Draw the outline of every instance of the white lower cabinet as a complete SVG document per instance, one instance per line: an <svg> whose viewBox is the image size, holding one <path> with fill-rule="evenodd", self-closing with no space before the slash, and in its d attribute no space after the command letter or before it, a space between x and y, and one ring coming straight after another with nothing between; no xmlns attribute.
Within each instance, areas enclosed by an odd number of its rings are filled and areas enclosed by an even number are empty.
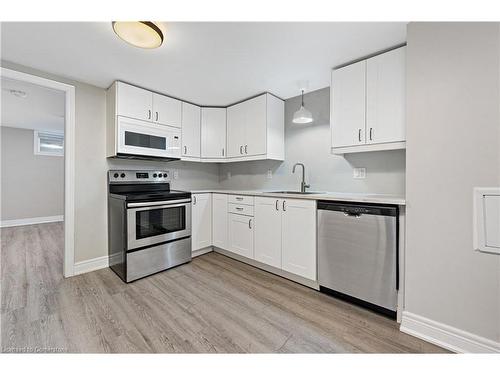
<svg viewBox="0 0 500 375"><path fill-rule="evenodd" d="M228 249L228 196L225 194L220 194L212 193L212 242L214 246L224 249Z"/></svg>
<svg viewBox="0 0 500 375"><path fill-rule="evenodd" d="M282 216L282 269L286 271L303 277L312 280L317 280L317 274L316 227L316 202L312 200L303 200L287 199L283 201L282 207L283 211Z"/></svg>
<svg viewBox="0 0 500 375"><path fill-rule="evenodd" d="M280 207L282 200L265 197L257 197L255 200L255 260L272 266L277 268L281 268L282 238L281 228L282 222Z"/></svg>
<svg viewBox="0 0 500 375"><path fill-rule="evenodd" d="M311 280L316 280L316 202L311 200L284 199L257 197L255 201L255 260Z"/></svg>
<svg viewBox="0 0 500 375"><path fill-rule="evenodd" d="M254 259L254 228L253 226L254 218L249 216L229 213L228 219L229 239L228 250L239 255L252 259Z"/></svg>
<svg viewBox="0 0 500 375"><path fill-rule="evenodd" d="M212 245L212 194L210 193L192 194L192 251L194 251L208 247Z"/></svg>

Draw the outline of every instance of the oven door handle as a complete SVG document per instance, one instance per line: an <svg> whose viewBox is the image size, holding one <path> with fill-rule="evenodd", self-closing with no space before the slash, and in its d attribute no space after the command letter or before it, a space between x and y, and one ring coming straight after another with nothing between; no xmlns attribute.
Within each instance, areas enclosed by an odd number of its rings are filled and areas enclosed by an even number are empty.
<svg viewBox="0 0 500 375"><path fill-rule="evenodd" d="M126 208L147 207L152 207L159 206L172 207L185 205L185 203L187 203L191 202L191 199L181 199L177 200L163 201L148 202L144 202L128 203ZM184 203L182 204L179 203Z"/></svg>

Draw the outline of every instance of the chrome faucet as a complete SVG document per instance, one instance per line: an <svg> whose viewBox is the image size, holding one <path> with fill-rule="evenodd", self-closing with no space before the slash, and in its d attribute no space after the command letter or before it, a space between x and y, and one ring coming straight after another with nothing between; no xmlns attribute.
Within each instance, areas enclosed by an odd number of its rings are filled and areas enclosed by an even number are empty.
<svg viewBox="0 0 500 375"><path fill-rule="evenodd" d="M305 168L304 164L300 163L297 163L293 166L292 173L295 173L295 170L297 166L301 166L302 168L302 174L301 189L301 193L305 193L306 189L310 187L310 185L306 184L305 181Z"/></svg>

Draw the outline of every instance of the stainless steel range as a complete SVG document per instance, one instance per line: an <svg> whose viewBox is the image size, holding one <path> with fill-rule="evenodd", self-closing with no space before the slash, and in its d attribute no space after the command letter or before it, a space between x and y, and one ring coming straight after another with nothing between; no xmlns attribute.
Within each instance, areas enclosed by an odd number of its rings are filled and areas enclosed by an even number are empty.
<svg viewBox="0 0 500 375"><path fill-rule="evenodd" d="M180 191L170 190L169 171L134 171L130 170L122 171L113 170L108 173L108 246L110 267L124 282L130 282L138 279L190 261L191 257L191 193Z"/></svg>

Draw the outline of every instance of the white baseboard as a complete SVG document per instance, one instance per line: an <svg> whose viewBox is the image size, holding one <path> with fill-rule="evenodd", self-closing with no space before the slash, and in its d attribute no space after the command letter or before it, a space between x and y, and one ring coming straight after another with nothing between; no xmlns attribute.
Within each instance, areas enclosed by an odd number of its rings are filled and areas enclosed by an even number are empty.
<svg viewBox="0 0 500 375"><path fill-rule="evenodd" d="M500 343L456 328L406 311L402 313L402 320L400 328L401 331L457 353L500 353Z"/></svg>
<svg viewBox="0 0 500 375"><path fill-rule="evenodd" d="M39 217L20 219L10 220L6 220L0 221L0 228L9 227L29 225L47 223L55 222L59 222L64 220L64 215L60 215L56 216Z"/></svg>
<svg viewBox="0 0 500 375"><path fill-rule="evenodd" d="M213 251L213 247L211 246L208 247L196 250L192 252L192 258L208 253Z"/></svg>
<svg viewBox="0 0 500 375"><path fill-rule="evenodd" d="M89 272L108 267L109 264L108 255L100 257L74 263L74 275L77 275Z"/></svg>

